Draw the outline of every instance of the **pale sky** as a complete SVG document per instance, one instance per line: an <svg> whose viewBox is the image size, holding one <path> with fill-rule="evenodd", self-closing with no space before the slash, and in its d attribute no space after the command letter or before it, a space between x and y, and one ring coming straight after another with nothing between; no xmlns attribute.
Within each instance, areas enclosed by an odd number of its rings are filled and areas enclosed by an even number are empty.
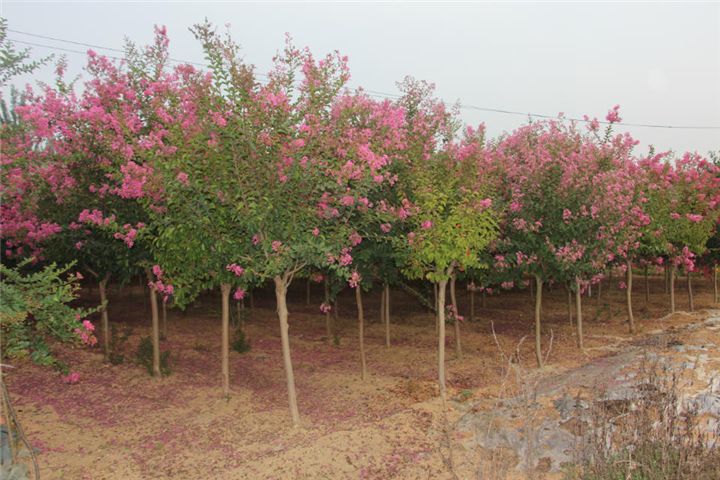
<svg viewBox="0 0 720 480"><path fill-rule="evenodd" d="M221 28L229 22L232 35L242 46L245 61L256 65L258 73L268 71L273 54L283 46L285 32L291 33L297 46L309 46L317 57L336 49L349 56L353 86L394 94L398 92L395 83L407 75L436 83L439 96L451 103L552 115L563 112L569 117L596 116L602 119L610 107L619 103L624 122L649 124L720 127L720 2L692 3L464 3L214 2L41 2L1 0L0 15L8 19L10 29L84 43L121 48L125 36L141 44L151 41L154 24L167 25L173 57L203 63L202 51L187 29L206 17ZM703 130L626 127L641 142L640 154L649 143L661 150L706 152L720 149L720 129ZM485 123L491 137L526 123L526 116L463 109L460 114L467 124ZM9 32L12 39L84 51L85 47ZM67 52L70 73L80 73L85 62L84 56ZM16 82L53 79L51 67ZM32 47L36 56L53 52L45 47ZM100 53L119 54L96 49Z"/></svg>

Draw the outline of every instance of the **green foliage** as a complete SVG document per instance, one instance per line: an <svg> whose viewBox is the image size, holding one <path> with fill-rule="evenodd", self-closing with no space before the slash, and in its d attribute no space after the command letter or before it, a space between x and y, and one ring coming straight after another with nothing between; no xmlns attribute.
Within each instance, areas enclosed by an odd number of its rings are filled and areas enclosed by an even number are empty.
<svg viewBox="0 0 720 480"><path fill-rule="evenodd" d="M16 358L28 357L36 364L50 366L57 365L46 339L51 338L64 342L79 342L75 329L82 329L81 319L98 309L78 309L69 304L78 297L79 279L75 274L67 274L74 264L58 268L54 263L34 272L25 273L21 271L29 266L31 259L27 259L16 268L10 268L0 263L0 334L3 357Z"/></svg>
<svg viewBox="0 0 720 480"><path fill-rule="evenodd" d="M136 359L139 364L145 367L148 372L148 374L153 375L153 352L152 339L149 337L141 337L136 354ZM160 372L162 376L167 376L171 374L170 359L170 351L160 351Z"/></svg>
<svg viewBox="0 0 720 480"><path fill-rule="evenodd" d="M5 85L8 80L15 76L23 74L31 73L41 66L49 61L53 57L48 57L38 60L30 60L30 49L16 50L13 44L7 37L8 24L7 19L0 17L0 87Z"/></svg>

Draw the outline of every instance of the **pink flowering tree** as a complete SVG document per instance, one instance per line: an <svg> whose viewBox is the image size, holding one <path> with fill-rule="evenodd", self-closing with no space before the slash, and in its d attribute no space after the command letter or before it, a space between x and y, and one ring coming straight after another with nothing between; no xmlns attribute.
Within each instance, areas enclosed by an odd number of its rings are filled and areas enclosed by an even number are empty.
<svg viewBox="0 0 720 480"><path fill-rule="evenodd" d="M576 294L578 346L582 347L582 326L581 293L589 283L597 280L611 256L610 252L619 247L614 242L620 220L632 208L633 190L624 169L627 153L635 141L625 136L618 137L615 143L600 142L578 131L574 125L566 126L556 121L547 121L528 125L501 139L491 151L496 167L501 169L504 182L503 194L508 205L500 248L507 260L534 278L536 286L535 327L536 360L540 367L543 363L541 344L541 317L542 287L545 282L556 281L567 283Z"/></svg>
<svg viewBox="0 0 720 480"><path fill-rule="evenodd" d="M405 272L410 278L424 278L438 284L437 318L438 326L438 380L442 398L446 396L445 367L445 347L446 293L447 285L455 276L458 269L480 268L479 256L496 236L499 214L494 208L492 200L493 187L482 167L484 136L484 130L467 128L463 139L453 142L454 126L452 115L446 111L443 104L432 99L432 89L417 83L408 83L404 100L409 123L416 137L410 136L409 147L416 150L408 157L408 171L405 177L400 177L410 202L400 208L408 209L407 221L411 230L404 239L408 254ZM452 312L456 326L456 345L459 355L459 319L456 312Z"/></svg>
<svg viewBox="0 0 720 480"><path fill-rule="evenodd" d="M349 77L345 58L334 53L318 60L307 50L298 50L289 43L278 56L265 84L258 83L251 67L240 62L238 48L231 39L218 35L209 24L195 26L195 34L203 45L211 70L205 78L208 82L207 92L195 98L192 108L197 108L197 131L188 143L180 121L168 139L179 148L177 153L163 162L167 186L169 221L160 227L162 249L181 239L197 238L188 244L200 249L190 256L189 274L181 273L182 268L167 268L169 275L180 285L191 285L198 278L220 283L233 264L243 268L242 277L258 282L270 280L274 283L291 415L294 425L299 423L294 376L290 353L287 290L296 275L309 271L329 271L356 286L360 279L358 272L353 272L352 250L358 243L351 218L369 211L372 192L390 180L387 160L378 157L360 129L352 128L353 119L360 119L359 107L342 91ZM194 216L208 216L215 224L203 232L178 232L180 222L202 221L185 217L174 210L194 211ZM176 103L187 111L191 100Z"/></svg>
<svg viewBox="0 0 720 480"><path fill-rule="evenodd" d="M645 184L647 201L646 209L651 219L648 229L658 250L662 249L662 255L670 265L670 302L671 312L675 312L675 293L674 282L679 268L688 273L688 290L691 310L693 306L690 274L695 268L695 258L705 252L708 241L713 234L719 214L720 194L720 177L718 173L718 166L697 154L686 153L680 158L673 161L666 155L653 155L641 161L646 174Z"/></svg>

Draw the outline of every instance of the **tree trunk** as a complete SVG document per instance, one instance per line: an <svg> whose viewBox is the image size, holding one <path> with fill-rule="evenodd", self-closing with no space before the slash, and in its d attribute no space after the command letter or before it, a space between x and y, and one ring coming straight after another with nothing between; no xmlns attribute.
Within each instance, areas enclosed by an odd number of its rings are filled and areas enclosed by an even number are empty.
<svg viewBox="0 0 720 480"><path fill-rule="evenodd" d="M535 289L534 284L531 279L529 282L529 287L531 300L535 301L535 295L534 291Z"/></svg>
<svg viewBox="0 0 720 480"><path fill-rule="evenodd" d="M332 336L331 315L330 311L325 311L326 329L326 342L329 346L332 341ZM329 295L329 285L327 275L324 281L324 301L325 305L330 306Z"/></svg>
<svg viewBox="0 0 720 480"><path fill-rule="evenodd" d="M601 304L602 284L603 283L602 280L598 282L597 293L597 298L596 296L597 303L597 307L599 308ZM610 285L608 285L608 292L610 289Z"/></svg>
<svg viewBox="0 0 720 480"><path fill-rule="evenodd" d="M689 270L687 273L687 287L690 311L693 312L694 310L694 300L692 288L691 277L691 273Z"/></svg>
<svg viewBox="0 0 720 480"><path fill-rule="evenodd" d="M230 310L229 301L231 288L230 284L225 283L221 284L222 316L222 324L221 367L222 381L223 395L227 397L230 393L229 386L229 328Z"/></svg>
<svg viewBox="0 0 720 480"><path fill-rule="evenodd" d="M664 271L665 294L669 294L670 276L670 269L667 264L666 266L665 264Z"/></svg>
<svg viewBox="0 0 720 480"><path fill-rule="evenodd" d="M576 290L575 295L577 327L577 345L580 350L584 350L583 339L583 326L582 309L581 290L580 279L576 277L576 284L575 286Z"/></svg>
<svg viewBox="0 0 720 480"><path fill-rule="evenodd" d="M167 303L164 298L161 303L162 307L161 306L162 314L161 335L162 339L166 339L167 337Z"/></svg>
<svg viewBox="0 0 720 480"><path fill-rule="evenodd" d="M645 299L646 305L649 304L650 298L649 272L648 274L649 267L646 265L644 268Z"/></svg>
<svg viewBox="0 0 720 480"><path fill-rule="evenodd" d="M286 298L288 285L286 279L279 276L274 277L277 308L278 318L279 318L284 367L285 371L288 390L289 405L293 426L298 426L300 421L292 363L290 353L288 327L288 314Z"/></svg>
<svg viewBox="0 0 720 480"><path fill-rule="evenodd" d="M107 284L111 274L106 274L99 282L99 290L102 307L101 308L101 328L103 332L103 345L104 355L106 362L109 358L110 350L110 329L107 308Z"/></svg>
<svg viewBox="0 0 720 480"><path fill-rule="evenodd" d="M669 277L669 285L671 313L675 313L675 290L674 286L675 280L675 275L677 267L673 264L670 270Z"/></svg>
<svg viewBox="0 0 720 480"><path fill-rule="evenodd" d="M632 304L633 273L632 264L629 260L627 263L626 298L627 307L629 326L629 330L631 334L635 334L635 327Z"/></svg>
<svg viewBox="0 0 720 480"><path fill-rule="evenodd" d="M438 308L437 312L438 328L438 378L440 391L442 400L445 400L446 396L445 363L445 299L447 280L443 280L438 283Z"/></svg>
<svg viewBox="0 0 720 480"><path fill-rule="evenodd" d="M475 288L473 287L470 291L470 308L469 321L472 322L475 320Z"/></svg>
<svg viewBox="0 0 720 480"><path fill-rule="evenodd" d="M390 336L390 291L389 284L385 282L384 293L385 300L384 303L384 313L385 327L386 347L391 347Z"/></svg>
<svg viewBox="0 0 720 480"><path fill-rule="evenodd" d="M384 283L383 286L381 290L380 301L380 324L384 326L385 324L385 296Z"/></svg>
<svg viewBox="0 0 720 480"><path fill-rule="evenodd" d="M365 353L364 344L364 318L361 286L357 285L355 289L358 317L358 324L359 346L361 366L361 380L365 380L367 374Z"/></svg>
<svg viewBox="0 0 720 480"><path fill-rule="evenodd" d="M542 295L542 290L543 282L541 279L540 275L536 274L535 277L536 290L535 297L535 350L538 367L542 367L543 363L541 347L541 317Z"/></svg>
<svg viewBox="0 0 720 480"><path fill-rule="evenodd" d="M569 284L566 285L567 293L567 306L568 320L570 325L573 326L573 322L572 301L572 290Z"/></svg>
<svg viewBox="0 0 720 480"><path fill-rule="evenodd" d="M153 350L153 359L152 366L153 376L159 377L161 374L160 366L159 321L157 295L154 287L150 286L149 288L150 294L150 301L152 320L152 333L151 337ZM147 273L147 277L150 284L153 280L152 273L148 268Z"/></svg>
<svg viewBox="0 0 720 480"><path fill-rule="evenodd" d="M438 300L439 302L438 295L438 287L437 283L433 282L434 303L434 305L437 312L438 309Z"/></svg>
<svg viewBox="0 0 720 480"><path fill-rule="evenodd" d="M718 266L716 263L714 266L713 282L714 290L714 303L720 303L720 298L718 290Z"/></svg>
<svg viewBox="0 0 720 480"><path fill-rule="evenodd" d="M450 295L452 307L455 316L454 321L454 327L456 343L456 354L457 358L461 360L463 358L462 351L460 333L460 322L458 318L458 310L456 298L456 293L455 288L456 278L453 274L450 281Z"/></svg>

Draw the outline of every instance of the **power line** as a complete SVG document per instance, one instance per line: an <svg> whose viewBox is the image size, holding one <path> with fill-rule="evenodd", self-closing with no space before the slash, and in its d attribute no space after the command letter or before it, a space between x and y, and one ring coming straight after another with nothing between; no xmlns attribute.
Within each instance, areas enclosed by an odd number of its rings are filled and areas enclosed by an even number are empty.
<svg viewBox="0 0 720 480"><path fill-rule="evenodd" d="M563 120L585 123L595 122L606 125L612 124L619 127L634 127L684 130L720 130L720 126L694 125L672 125L641 123L613 123L606 121L572 117L564 117L560 118L556 115L551 115L479 106L469 104L457 103L460 109L522 116L530 118L537 118ZM116 52L125 53L122 49L63 39L56 37L42 35L11 29L6 29L10 32L53 41ZM86 55L86 52L50 45L12 39L7 40L22 44L72 53ZM363 90L375 98L396 99L403 97L401 95L373 90ZM209 65L202 63L168 57L169 60L176 63L187 64L208 68ZM123 58L111 55L105 55L106 57L118 60L123 60ZM260 76L267 77L267 74L256 73Z"/></svg>

